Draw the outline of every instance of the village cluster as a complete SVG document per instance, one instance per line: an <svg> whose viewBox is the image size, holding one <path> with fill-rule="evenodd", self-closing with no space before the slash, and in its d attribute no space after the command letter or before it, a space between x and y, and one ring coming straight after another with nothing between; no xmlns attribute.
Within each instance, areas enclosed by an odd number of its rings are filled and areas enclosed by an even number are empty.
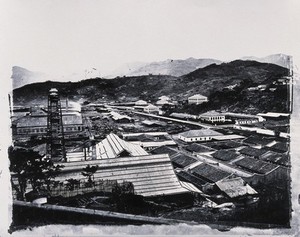
<svg viewBox="0 0 300 237"><path fill-rule="evenodd" d="M255 205L261 197L261 186L271 186L275 188L286 188L289 180L290 165L289 150L289 114L269 112L256 115L216 111L209 111L198 115L179 112L165 113L165 108L172 108L174 112L180 103L193 104L202 104L208 101L208 97L198 94L188 97L185 102L173 100L167 96L162 96L153 101L139 100L125 103L104 101L103 103L76 103L60 97L56 88L49 91L48 105L29 106L14 106L12 113L12 133L15 146L28 146L43 156L49 157L64 167L55 179L61 186L72 180L77 180L77 189L54 189L52 195L67 197L83 194L92 189L80 188L78 182L87 178L82 171L86 167L97 167L93 175L94 184L102 182L100 186L94 185L93 191L100 187L102 191L114 182L121 184L130 183L133 188L133 193L147 198L164 196L193 195L201 198L203 205L215 208ZM35 196L35 202L46 203L47 199ZM12 171L12 182L17 184L17 180Z"/></svg>

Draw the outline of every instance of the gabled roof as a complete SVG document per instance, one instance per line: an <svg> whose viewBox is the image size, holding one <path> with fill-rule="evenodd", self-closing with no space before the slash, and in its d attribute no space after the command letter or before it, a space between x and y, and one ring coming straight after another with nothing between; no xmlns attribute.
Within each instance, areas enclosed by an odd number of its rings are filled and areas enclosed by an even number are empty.
<svg viewBox="0 0 300 237"><path fill-rule="evenodd" d="M188 99L207 99L207 97L200 94L196 94L194 95L189 97Z"/></svg>
<svg viewBox="0 0 300 237"><path fill-rule="evenodd" d="M176 165L174 166L180 167L178 168L183 168L197 161L195 158L191 157L181 153L180 153L176 155L171 158L172 163Z"/></svg>
<svg viewBox="0 0 300 237"><path fill-rule="evenodd" d="M132 144L121 139L116 135L112 133L111 133L102 141L97 144L96 145L96 153L97 159L114 158L118 157L119 156L123 153L127 155L128 156L139 156L148 155L148 154L142 147L138 145Z"/></svg>
<svg viewBox="0 0 300 237"><path fill-rule="evenodd" d="M186 151L187 150L191 152L199 153L212 152L216 150L209 147L195 143L192 144L186 147Z"/></svg>
<svg viewBox="0 0 300 237"><path fill-rule="evenodd" d="M157 148L156 148L151 151L152 154L168 154L170 157L178 153L178 151L166 146L162 146Z"/></svg>
<svg viewBox="0 0 300 237"><path fill-rule="evenodd" d="M265 146L273 142L275 140L273 139L262 138L254 137L250 137L246 138L244 141L243 139L243 143L251 144L256 145L260 145Z"/></svg>
<svg viewBox="0 0 300 237"><path fill-rule="evenodd" d="M273 164L269 163L253 158L246 157L242 159L235 162L235 166L236 165L247 170L251 171L255 173L262 174L266 174L270 172L278 167L278 165Z"/></svg>
<svg viewBox="0 0 300 237"><path fill-rule="evenodd" d="M204 116L202 117L206 116L204 117L209 116L226 116L224 114L217 112L213 110L211 111L209 111L205 113L199 115L200 117Z"/></svg>
<svg viewBox="0 0 300 237"><path fill-rule="evenodd" d="M219 160L226 161L230 161L238 157L239 156L235 151L231 150L219 150L212 154L213 157Z"/></svg>
<svg viewBox="0 0 300 237"><path fill-rule="evenodd" d="M115 180L119 182L127 181L133 184L135 193L141 195L146 196L169 195L189 192L187 189L182 187L172 167L169 156L166 153L161 155L152 155L128 157L121 157L113 159L105 159L97 160L97 164L99 167L95 175L95 179L111 180ZM73 165L66 163L66 166Z"/></svg>
<svg viewBox="0 0 300 237"><path fill-rule="evenodd" d="M244 148L239 151L240 153L248 156L259 157L268 152L271 152L265 149L258 149L250 147L246 147Z"/></svg>
<svg viewBox="0 0 300 237"><path fill-rule="evenodd" d="M191 130L184 132L183 132L178 135L180 135L187 138L202 137L219 136L223 135L224 134L215 131L211 129L201 129L199 130Z"/></svg>
<svg viewBox="0 0 300 237"><path fill-rule="evenodd" d="M272 150L273 150L283 153L288 151L289 149L289 144L287 143L282 142L278 142L269 148Z"/></svg>
<svg viewBox="0 0 300 237"><path fill-rule="evenodd" d="M208 181L213 183L230 176L231 174L227 172L217 168L208 164L203 163L196 167L191 169L192 174L193 174Z"/></svg>
<svg viewBox="0 0 300 237"><path fill-rule="evenodd" d="M230 178L221 180L216 182L217 187L227 195L231 198L234 198L239 196L250 195L258 194L257 193L250 185L246 184L242 178L238 177L234 178Z"/></svg>

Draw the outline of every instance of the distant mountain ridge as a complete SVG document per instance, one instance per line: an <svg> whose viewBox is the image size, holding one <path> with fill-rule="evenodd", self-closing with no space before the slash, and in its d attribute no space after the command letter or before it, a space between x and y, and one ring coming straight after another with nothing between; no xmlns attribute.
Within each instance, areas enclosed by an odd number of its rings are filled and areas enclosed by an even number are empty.
<svg viewBox="0 0 300 237"><path fill-rule="evenodd" d="M270 63L278 65L286 68L290 68L292 63L292 57L288 55L282 54L275 54L264 57L260 57L262 58L251 56L247 56L240 59L245 60L250 60L259 62L264 63Z"/></svg>
<svg viewBox="0 0 300 237"><path fill-rule="evenodd" d="M197 69L205 67L211 64L218 64L222 63L222 61L214 59L205 59L207 58L202 59L188 58L189 59L181 60L174 60L170 59L163 61L150 63L139 68L133 71L126 76L139 76L152 74L153 75L160 75L181 76L191 72Z"/></svg>
<svg viewBox="0 0 300 237"><path fill-rule="evenodd" d="M183 76L177 77L166 75L151 75L124 77L108 80L99 78L84 80L75 83L67 82L56 82L34 83L14 90L14 102L17 104L26 104L33 103L40 104L46 102L49 89L53 87L57 88L62 97L67 97L75 101L88 101L92 102L115 101L129 102L138 99L156 101L159 96L166 95L177 100L183 100L194 94L202 94L209 97L210 103L206 109L219 109L240 112L250 111L254 113L271 111L276 112L287 112L287 88L282 86L274 92L268 90L264 91L251 91L247 88L264 84L268 88L273 85L273 82L288 75L288 69L274 64L262 63L254 61L247 61L237 60L229 63L223 63L219 65L214 64L198 69ZM226 88L230 86L235 88L232 90Z"/></svg>
<svg viewBox="0 0 300 237"><path fill-rule="evenodd" d="M175 60L169 59L164 61L148 63L143 63L139 62L127 64L115 70L111 75L105 78L111 78L127 76L159 75L166 75L178 77L188 74L198 69L204 68L213 64L219 65L224 62L219 60L206 58L202 59L189 58L184 60ZM48 80L55 81L70 81L74 82L89 78L100 77L100 72L94 68L80 72L74 73L70 75L60 76L49 75L39 72L33 72L18 66L14 66L12 69L12 79L13 89L18 88L27 84L46 81ZM291 56L280 54L274 54L263 58L251 57L243 57L242 60L252 60L265 63L272 63L287 68L289 68L291 64Z"/></svg>

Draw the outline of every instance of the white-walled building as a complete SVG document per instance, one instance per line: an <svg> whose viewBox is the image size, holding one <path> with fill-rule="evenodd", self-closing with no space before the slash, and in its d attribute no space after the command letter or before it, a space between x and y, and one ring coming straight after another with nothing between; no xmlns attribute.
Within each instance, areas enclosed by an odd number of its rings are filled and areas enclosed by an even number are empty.
<svg viewBox="0 0 300 237"><path fill-rule="evenodd" d="M207 141L211 140L215 137L219 136L223 136L223 134L215 131L211 129L202 129L198 130L191 130L178 134L178 138L183 141L188 143L192 142L203 141Z"/></svg>
<svg viewBox="0 0 300 237"><path fill-rule="evenodd" d="M205 96L198 94L196 94L188 98L188 104L197 104L195 105L201 104L208 101L208 98Z"/></svg>
<svg viewBox="0 0 300 237"><path fill-rule="evenodd" d="M199 114L199 119L203 121L214 122L225 122L225 115L217 112L215 111L209 111L205 113L204 113L200 115Z"/></svg>

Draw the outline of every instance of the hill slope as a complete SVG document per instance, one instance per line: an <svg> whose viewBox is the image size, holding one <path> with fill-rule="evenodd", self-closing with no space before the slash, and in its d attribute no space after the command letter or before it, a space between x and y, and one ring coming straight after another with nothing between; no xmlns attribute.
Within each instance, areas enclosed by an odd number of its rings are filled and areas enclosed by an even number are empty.
<svg viewBox="0 0 300 237"><path fill-rule="evenodd" d="M99 78L86 80L74 83L63 83L53 82L37 83L25 86L14 90L14 101L16 104L37 103L45 103L49 89L55 86L63 97L68 96L69 99L77 100L81 99L95 102L104 100L109 101L131 101L137 98L156 101L159 96L164 95L168 95L177 99L185 99L194 94L199 93L210 97L209 107L216 109L229 109L234 111L251 109L255 112L273 111L282 112L286 111L287 88L283 87L274 92L267 91L250 91L246 88L262 84L269 86L277 79L287 75L288 71L287 69L276 65L261 63L253 61L244 61L238 60L232 62L219 65L214 64L194 71L181 77L166 76L160 75L153 75L134 77L126 77L108 80ZM231 90L225 89L231 85L234 89Z"/></svg>

